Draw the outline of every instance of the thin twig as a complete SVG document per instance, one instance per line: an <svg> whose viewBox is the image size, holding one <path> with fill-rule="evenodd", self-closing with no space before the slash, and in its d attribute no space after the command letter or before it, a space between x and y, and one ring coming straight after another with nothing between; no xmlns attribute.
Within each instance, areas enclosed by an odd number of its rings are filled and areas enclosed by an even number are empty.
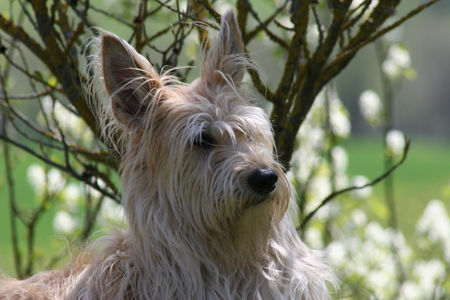
<svg viewBox="0 0 450 300"><path fill-rule="evenodd" d="M132 23L125 20L114 14L107 11L94 6L93 5L89 3L89 8L96 12L113 19L129 27L134 27L134 25ZM84 4L87 1L84 1L80 2Z"/></svg>
<svg viewBox="0 0 450 300"><path fill-rule="evenodd" d="M3 100L7 99L12 100L28 100L32 99L35 100L39 100L33 98L37 98L48 95L54 91L50 89L47 90L38 93L24 94L12 95L8 95L8 97L7 97L4 95L0 94L0 99Z"/></svg>
<svg viewBox="0 0 450 300"><path fill-rule="evenodd" d="M317 4L312 4L311 7L316 24L319 34L319 40L318 47L319 49L322 45L324 37L324 33L321 22L316 9Z"/></svg>
<svg viewBox="0 0 450 300"><path fill-rule="evenodd" d="M318 206L309 213L306 216L299 227L298 226L297 231L302 231L306 225L319 210L328 203L336 197L340 195L354 190L358 190L373 186L381 181L387 177L401 165L406 160L407 156L410 146L410 140L407 140L405 146L403 150L403 155L400 161L394 165L388 170L384 173L365 185L359 186L351 186L334 192L329 195L324 199L321 202Z"/></svg>
<svg viewBox="0 0 450 300"><path fill-rule="evenodd" d="M282 11L283 11L288 1L286 1L279 7L275 11L275 12L264 21L262 21L257 13L252 6L248 0L244 0L244 2L248 11L259 24L252 30L245 34L244 39L244 43L247 44L262 30L266 33L269 38L274 42L286 49L290 49L288 43L283 39L278 36L269 29L268 26L276 17Z"/></svg>
<svg viewBox="0 0 450 300"><path fill-rule="evenodd" d="M19 142L12 139L0 132L0 139L2 139L6 142L12 144L17 147L34 156L42 161L47 165L52 166L65 172L69 174L75 178L83 182L97 190L104 195L112 199L118 203L120 203L120 195L112 193L109 191L101 187L97 183L93 183L86 175L76 173L74 169L69 169L68 167L55 162L52 160L38 153L32 149L23 144L19 143Z"/></svg>

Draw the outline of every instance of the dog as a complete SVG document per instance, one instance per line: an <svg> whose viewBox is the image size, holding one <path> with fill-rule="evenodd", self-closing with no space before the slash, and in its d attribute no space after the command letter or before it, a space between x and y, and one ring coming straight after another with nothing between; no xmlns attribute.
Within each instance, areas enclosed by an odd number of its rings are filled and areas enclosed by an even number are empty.
<svg viewBox="0 0 450 300"><path fill-rule="evenodd" d="M234 13L230 10L222 16L218 38L203 56L200 77L187 86L168 74L158 74L147 59L140 55L128 43L111 33L103 32L93 44L97 50L93 65L97 95L107 95L106 105L102 101L95 109L106 139L123 152L120 167L123 205L128 228L110 233L89 247L67 269L43 272L23 281L5 280L0 285L0 299L325 299L329 297L328 289L335 281L331 270L319 252L308 248L300 239L288 211L288 206L295 207L290 185L280 164L276 161L273 134L269 119L261 108L252 105L248 94L241 85L246 70L251 64L245 54L242 40Z"/></svg>

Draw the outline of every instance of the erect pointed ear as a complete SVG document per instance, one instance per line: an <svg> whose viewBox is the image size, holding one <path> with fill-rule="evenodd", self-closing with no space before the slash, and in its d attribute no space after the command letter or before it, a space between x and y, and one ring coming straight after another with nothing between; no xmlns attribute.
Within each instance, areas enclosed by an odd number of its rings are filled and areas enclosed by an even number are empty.
<svg viewBox="0 0 450 300"><path fill-rule="evenodd" d="M136 125L140 124L149 103L156 94L160 95L162 85L158 74L154 69L146 58L136 52L134 48L124 41L112 33L104 32L101 37L101 56L102 70L106 89L112 100L112 109L114 117L121 123L125 125Z"/></svg>
<svg viewBox="0 0 450 300"><path fill-rule="evenodd" d="M228 10L222 17L220 27L219 38L211 48L205 55L203 61L201 79L208 84L214 84L218 85L230 83L230 79L235 86L239 86L244 76L247 61L244 54L244 48L241 35L235 15L232 10Z"/></svg>

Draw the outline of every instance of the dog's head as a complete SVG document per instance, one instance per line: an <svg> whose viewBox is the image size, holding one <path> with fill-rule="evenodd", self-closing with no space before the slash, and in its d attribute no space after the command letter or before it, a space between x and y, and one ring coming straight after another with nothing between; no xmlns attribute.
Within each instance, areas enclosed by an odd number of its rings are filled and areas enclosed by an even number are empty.
<svg viewBox="0 0 450 300"><path fill-rule="evenodd" d="M264 228L269 229L272 223L278 221L285 212L289 199L289 185L282 169L274 157L274 145L271 125L263 110L251 104L241 86L245 71L249 63L245 56L239 30L234 14L228 11L222 18L218 41L204 54L201 76L189 85L180 84L172 77L158 74L146 58L139 54L128 44L113 34L103 33L100 38L99 76L104 78L104 85L110 98L110 117L104 118L118 130L110 130L116 137L118 132L122 137L125 150L122 159L122 179L125 210L131 226L142 232L148 232L148 226L167 226L177 231L184 228L204 234L233 232L235 240Z"/></svg>

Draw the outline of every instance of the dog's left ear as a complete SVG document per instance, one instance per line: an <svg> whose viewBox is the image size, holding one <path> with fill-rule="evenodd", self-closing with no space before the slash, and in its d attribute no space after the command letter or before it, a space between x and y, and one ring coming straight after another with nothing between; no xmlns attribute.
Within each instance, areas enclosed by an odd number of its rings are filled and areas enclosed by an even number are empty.
<svg viewBox="0 0 450 300"><path fill-rule="evenodd" d="M202 67L202 81L208 84L222 85L231 83L239 87L245 72L247 61L245 57L243 43L237 21L233 11L229 9L222 17L220 26L219 39L204 56Z"/></svg>

